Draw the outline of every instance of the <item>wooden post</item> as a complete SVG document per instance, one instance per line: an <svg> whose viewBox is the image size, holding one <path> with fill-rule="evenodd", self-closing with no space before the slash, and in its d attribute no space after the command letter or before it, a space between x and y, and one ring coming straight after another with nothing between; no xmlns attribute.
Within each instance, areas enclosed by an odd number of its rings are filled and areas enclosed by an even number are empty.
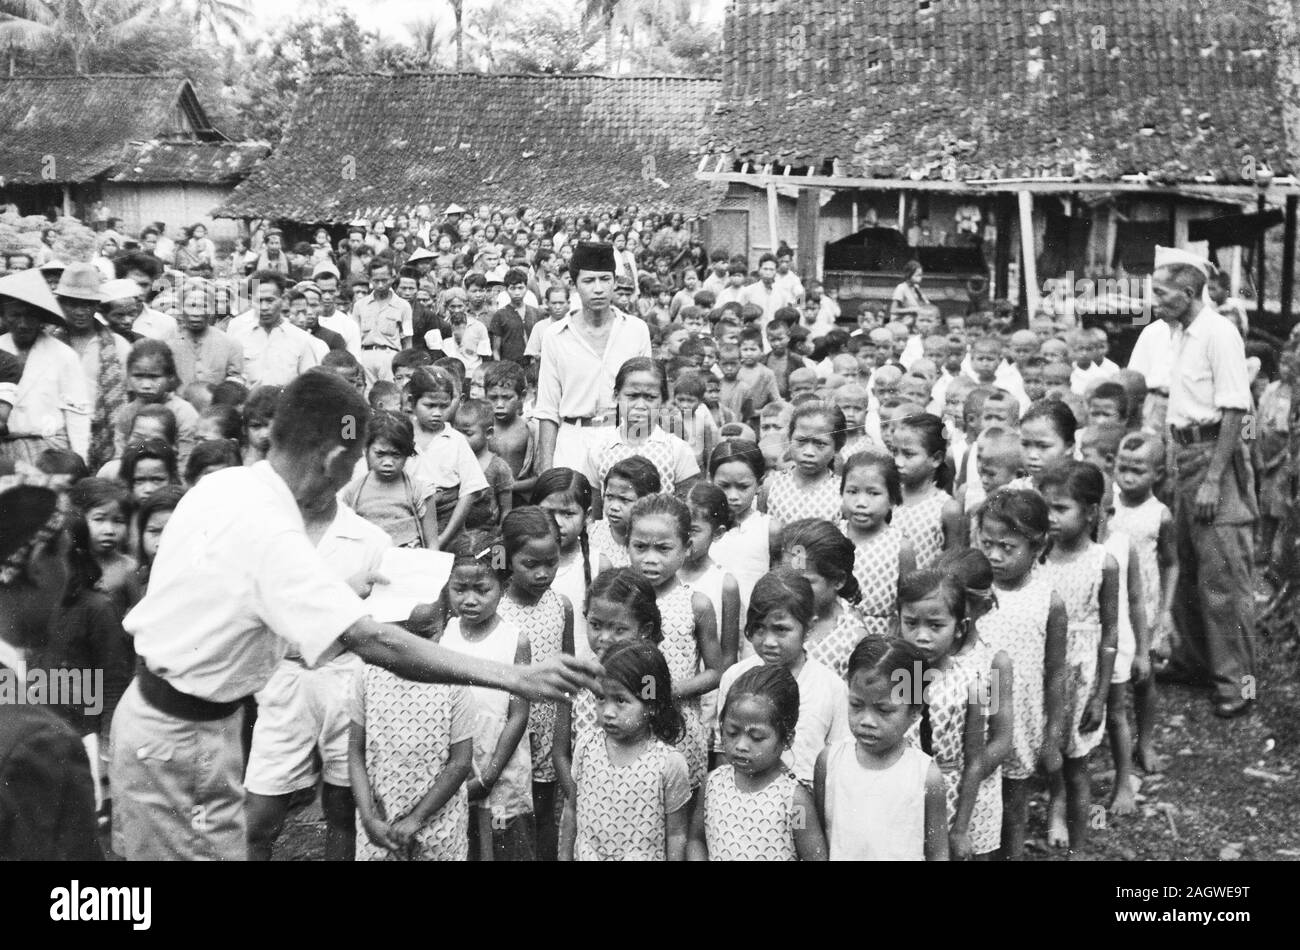
<svg viewBox="0 0 1300 950"><path fill-rule="evenodd" d="M1009 271L1011 258L1011 243L1013 220L1012 208L1013 203L1008 194L1000 193L996 195L994 209L996 233L995 243L994 280L993 294L994 298L1010 299Z"/></svg>
<svg viewBox="0 0 1300 950"><path fill-rule="evenodd" d="M1300 196L1290 194L1286 196L1285 207L1284 244L1281 284L1281 318L1284 331L1288 333L1293 322L1291 313L1294 285L1297 220L1297 206L1300 202Z"/></svg>
<svg viewBox="0 0 1300 950"><path fill-rule="evenodd" d="M819 228L820 199L818 190L805 188L799 191L797 201L797 252L798 270L804 280L820 279L820 265L821 251L818 233Z"/></svg>
<svg viewBox="0 0 1300 950"><path fill-rule="evenodd" d="M1256 289L1257 301L1255 317L1257 324L1263 320L1265 309L1265 297L1266 271L1265 266L1266 236L1266 229L1261 228L1257 249L1256 272ZM1257 211L1261 215L1266 211L1266 196L1261 192L1257 201Z"/></svg>
<svg viewBox="0 0 1300 950"><path fill-rule="evenodd" d="M767 209L770 250L775 255L779 244L778 226L779 216L779 209L777 187L774 181L769 180L766 187L767 199Z"/></svg>
<svg viewBox="0 0 1300 950"><path fill-rule="evenodd" d="M906 238L908 228L906 220L906 193L900 190L898 198L898 231Z"/></svg>
<svg viewBox="0 0 1300 950"><path fill-rule="evenodd" d="M65 182L62 186L62 195L63 213L65 217L70 217L73 213L72 202L71 185Z"/></svg>
<svg viewBox="0 0 1300 950"><path fill-rule="evenodd" d="M1031 319L1036 315L1040 301L1036 264L1033 218L1033 196L1031 192L1021 191L1018 195L1023 283L1026 291L1025 304L1027 317Z"/></svg>
<svg viewBox="0 0 1300 950"><path fill-rule="evenodd" d="M1233 296L1239 296L1241 291L1242 269L1242 248L1239 244L1233 246L1230 259L1230 291Z"/></svg>

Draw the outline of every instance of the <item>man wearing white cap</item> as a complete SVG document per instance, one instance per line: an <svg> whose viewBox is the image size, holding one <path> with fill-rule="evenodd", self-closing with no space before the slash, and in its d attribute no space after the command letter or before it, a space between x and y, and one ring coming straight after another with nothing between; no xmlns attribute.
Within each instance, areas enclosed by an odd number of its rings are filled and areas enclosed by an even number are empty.
<svg viewBox="0 0 1300 950"><path fill-rule="evenodd" d="M1172 613L1180 635L1166 673L1169 678L1212 686L1214 715L1228 719L1249 711L1254 698L1255 677L1253 594L1253 526L1257 518L1253 472L1241 425L1253 406L1242 337L1233 324L1204 302L1205 269L1181 262L1158 266L1152 278L1154 315L1169 325L1170 389L1167 417L1174 467L1174 529L1179 575Z"/></svg>
<svg viewBox="0 0 1300 950"><path fill-rule="evenodd" d="M1171 362L1169 358L1171 332L1169 324L1160 319L1152 319L1148 316L1149 321L1140 334L1129 357L1127 368L1143 374L1147 387L1147 396L1143 408L1143 424L1157 432L1164 432L1169 393L1169 378ZM1189 264L1209 277L1209 264L1205 259L1184 250L1156 245L1154 265L1158 268L1167 264Z"/></svg>
<svg viewBox="0 0 1300 950"><path fill-rule="evenodd" d="M542 338L537 398L533 416L539 421L539 472L555 466L584 470L590 447L598 442L604 428L615 425L614 378L626 360L652 355L646 322L629 317L611 306L616 265L612 245L583 241L578 244L569 265L580 307L554 323Z"/></svg>
<svg viewBox="0 0 1300 950"><path fill-rule="evenodd" d="M128 397L126 384L127 362L131 344L110 330L106 322L97 312L102 303L101 274L92 263L72 263L66 268L56 289L56 296L64 313L68 343L77 354L86 380L88 402L91 408L91 442L86 462L93 472L114 456L113 419Z"/></svg>
<svg viewBox="0 0 1300 950"><path fill-rule="evenodd" d="M32 464L45 448L70 449L86 459L90 446L90 405L81 364L74 350L44 331L47 326L64 327L63 313L39 270L28 270L0 278L0 309L9 332L0 337L0 348L23 361L23 375L17 387L8 421L8 434L0 444L0 457Z"/></svg>

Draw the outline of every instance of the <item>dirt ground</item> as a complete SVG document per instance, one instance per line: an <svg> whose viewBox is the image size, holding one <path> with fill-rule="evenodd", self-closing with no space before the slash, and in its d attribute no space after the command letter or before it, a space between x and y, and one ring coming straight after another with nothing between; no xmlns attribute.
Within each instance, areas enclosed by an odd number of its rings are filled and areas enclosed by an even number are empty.
<svg viewBox="0 0 1300 950"><path fill-rule="evenodd" d="M1113 786L1113 768L1105 741L1091 758L1095 808L1090 843L1077 859L1104 861L1176 860L1300 860L1300 671L1300 644L1261 643L1258 700L1254 714L1227 722L1214 717L1204 692L1183 687L1161 686L1158 749L1169 762L1163 774L1139 775L1138 815L1114 819L1102 811ZM293 816L277 846L275 860L319 860L323 854L324 830L318 806L313 804ZM1064 860L1063 853L1046 848L1046 792L1041 786L1031 801L1028 860Z"/></svg>

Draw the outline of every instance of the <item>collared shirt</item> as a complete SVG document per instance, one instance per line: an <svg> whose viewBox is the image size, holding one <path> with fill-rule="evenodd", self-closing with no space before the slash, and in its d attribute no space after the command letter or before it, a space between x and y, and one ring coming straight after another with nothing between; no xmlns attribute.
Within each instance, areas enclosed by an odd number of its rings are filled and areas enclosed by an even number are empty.
<svg viewBox="0 0 1300 950"><path fill-rule="evenodd" d="M180 336L179 326L176 319L170 315L153 309L146 305L140 314L132 324L132 331L138 335L170 343Z"/></svg>
<svg viewBox="0 0 1300 950"><path fill-rule="evenodd" d="M546 330L555 322L550 316L542 316L534 325L530 333L525 350L525 357L539 358L541 353L541 343Z"/></svg>
<svg viewBox="0 0 1300 950"><path fill-rule="evenodd" d="M332 570L306 535L298 505L285 482L266 460L252 466L226 469L206 477L182 499L162 534L146 595L122 623L147 667L183 693L220 703L246 697L264 687L289 644L295 646L309 666L316 666L339 653L338 637L367 614L365 605Z"/></svg>
<svg viewBox="0 0 1300 950"><path fill-rule="evenodd" d="M459 488L460 498L489 487L487 479L465 436L445 424L440 431L432 435L406 463L406 472L414 480L421 482L434 490ZM417 432L417 445L424 434Z"/></svg>
<svg viewBox="0 0 1300 950"><path fill-rule="evenodd" d="M1071 391L1078 395L1086 397L1089 390L1098 383L1105 381L1118 372L1118 366L1108 359L1104 359L1100 364L1093 364L1086 368L1079 367L1077 363L1072 364L1071 383Z"/></svg>
<svg viewBox="0 0 1300 950"><path fill-rule="evenodd" d="M313 344L314 338L283 319L269 331L262 328L260 324L233 338L242 346L245 360L244 373L250 387L261 385L286 385L310 368L319 364Z"/></svg>
<svg viewBox="0 0 1300 950"><path fill-rule="evenodd" d="M78 355L87 384L87 395L89 403L93 406L98 402L100 395L98 389L100 366L100 343L98 334L92 334L80 340L70 336L69 344ZM115 350L124 379L127 371L127 362L131 347L130 343L117 333L111 333Z"/></svg>
<svg viewBox="0 0 1300 950"><path fill-rule="evenodd" d="M27 355L22 377L18 385L8 424L10 435L40 437L70 449L85 458L89 450L91 425L90 418L91 407L81 362L71 347L43 332L35 341ZM0 337L0 348L14 355L20 355L10 333Z"/></svg>
<svg viewBox="0 0 1300 950"><path fill-rule="evenodd" d="M611 308L610 330L604 353L599 355L574 326L575 315L571 314L552 324L542 338L537 400L533 418L559 423L564 417L589 417L615 406L614 379L619 369L628 359L651 356L649 330L645 323Z"/></svg>
<svg viewBox="0 0 1300 950"><path fill-rule="evenodd" d="M386 298L381 299L371 294L363 296L354 301L352 312L360 327L362 345L386 346L396 351L402 350L402 339L412 337L414 333L412 312L409 303L391 292Z"/></svg>
<svg viewBox="0 0 1300 950"><path fill-rule="evenodd" d="M243 381L244 355L240 344L215 327L210 327L196 338L187 332L167 343L173 354L178 376L182 385L198 382L218 384L228 379Z"/></svg>
<svg viewBox="0 0 1300 950"><path fill-rule="evenodd" d="M775 281L770 289L760 280L743 288L739 295L739 302L743 305L752 305L762 308L763 312L759 324L764 327L773 317L777 309L788 306L795 306L796 301L789 288Z"/></svg>
<svg viewBox="0 0 1300 950"><path fill-rule="evenodd" d="M1170 369L1172 362L1170 358L1171 334L1169 324L1161 319L1154 319L1141 332L1130 356L1127 368L1143 374L1148 389L1167 391L1170 387Z"/></svg>
<svg viewBox="0 0 1300 950"><path fill-rule="evenodd" d="M1253 405L1242 337L1234 325L1211 308L1203 306L1185 329L1180 324L1171 328L1172 366L1170 372L1170 395L1166 419L1169 425L1175 427L1213 423L1220 420L1224 409L1249 411Z"/></svg>
<svg viewBox="0 0 1300 950"><path fill-rule="evenodd" d="M805 289L799 276L792 270L784 274L778 273L774 279L774 287L780 287L790 296L792 300L797 301L805 295Z"/></svg>

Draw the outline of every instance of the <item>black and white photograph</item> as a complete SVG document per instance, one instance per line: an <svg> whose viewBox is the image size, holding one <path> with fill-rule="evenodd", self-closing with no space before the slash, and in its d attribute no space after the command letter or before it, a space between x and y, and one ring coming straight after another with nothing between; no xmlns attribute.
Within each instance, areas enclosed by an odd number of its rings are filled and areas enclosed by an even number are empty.
<svg viewBox="0 0 1300 950"><path fill-rule="evenodd" d="M1252 921L1248 863L1300 860L1300 364L1296 268L1300 186L1300 1L1278 0L0 0L0 861L45 861L32 919L150 925L149 890L104 883L168 884L132 862L989 862L966 898L1017 906L996 883L1014 861L1057 866L1014 887L1088 880L1082 928L1201 923L1223 936ZM1197 876L1159 871L1167 862L1203 864Z"/></svg>

